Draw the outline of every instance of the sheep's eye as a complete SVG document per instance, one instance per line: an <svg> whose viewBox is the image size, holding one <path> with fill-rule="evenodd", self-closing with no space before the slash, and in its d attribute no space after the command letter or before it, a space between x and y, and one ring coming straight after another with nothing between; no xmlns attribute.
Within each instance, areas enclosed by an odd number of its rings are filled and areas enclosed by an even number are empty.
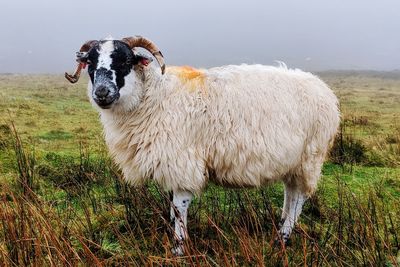
<svg viewBox="0 0 400 267"><path fill-rule="evenodd" d="M128 60L126 61L122 63L121 62L121 67L127 67L131 65L131 62L132 61Z"/></svg>
<svg viewBox="0 0 400 267"><path fill-rule="evenodd" d="M93 63L88 59L87 58L86 64L91 65Z"/></svg>

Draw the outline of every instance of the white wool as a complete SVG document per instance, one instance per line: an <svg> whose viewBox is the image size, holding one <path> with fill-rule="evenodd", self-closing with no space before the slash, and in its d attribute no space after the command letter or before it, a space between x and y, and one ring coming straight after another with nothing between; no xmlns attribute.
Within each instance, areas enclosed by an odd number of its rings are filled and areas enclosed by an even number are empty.
<svg viewBox="0 0 400 267"><path fill-rule="evenodd" d="M116 81L116 76L115 71L111 69L112 60L111 56L114 50L114 45L112 40L109 40L105 41L99 45L99 56L98 60L97 69L103 68L111 72L113 84L114 83L115 85ZM96 83L97 76L95 76L95 81Z"/></svg>
<svg viewBox="0 0 400 267"><path fill-rule="evenodd" d="M104 128L106 141L112 156L122 169L125 179L134 185L139 185L148 179L152 179L160 184L165 190L186 191L199 194L209 179L218 184L240 187L257 187L272 181L282 180L308 194L314 193L324 159L336 133L339 123L338 101L332 91L317 76L298 70L258 65L229 66L198 70L187 67L169 68L164 76L154 69L135 69L121 90L121 96L111 109L105 110L98 108Z"/></svg>

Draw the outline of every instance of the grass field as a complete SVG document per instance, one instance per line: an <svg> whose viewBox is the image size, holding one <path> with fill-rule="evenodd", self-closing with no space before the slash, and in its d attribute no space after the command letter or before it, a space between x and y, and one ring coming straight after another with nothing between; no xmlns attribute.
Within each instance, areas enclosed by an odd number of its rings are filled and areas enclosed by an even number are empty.
<svg viewBox="0 0 400 267"><path fill-rule="evenodd" d="M285 248L273 244L283 199L283 188L278 184L257 190L228 190L210 184L202 197L196 199L190 209L188 252L184 257L173 257L170 252L172 243L168 221L168 198L162 190L150 183L143 188L132 188L122 182L120 174L107 155L98 116L87 100L85 80L71 87L60 75L0 75L0 266L82 265L229 266L294 266L301 265L324 266L400 266L400 72L325 72L319 74L335 91L341 101L342 127L329 160L324 166L322 178L316 195L307 203L290 245Z"/></svg>

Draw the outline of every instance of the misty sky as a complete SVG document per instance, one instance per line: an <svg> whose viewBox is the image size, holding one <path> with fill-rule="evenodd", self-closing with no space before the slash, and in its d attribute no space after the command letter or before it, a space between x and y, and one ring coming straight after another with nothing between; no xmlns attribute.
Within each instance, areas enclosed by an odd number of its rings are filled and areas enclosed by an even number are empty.
<svg viewBox="0 0 400 267"><path fill-rule="evenodd" d="M168 65L190 65L198 67L207 67L228 64L250 63L275 64L274 60L284 61L289 67L310 70L343 69L364 69L387 70L400 69L400 0L338 0L334 1L310 0L282 0L278 1L234 0L212 0L190 1L186 0L150 1L110 1L76 0L61 1L51 0L0 0L0 73L62 73L75 67L75 53L84 41L91 39L100 39L110 35L116 38L140 34L154 41L161 49Z"/></svg>

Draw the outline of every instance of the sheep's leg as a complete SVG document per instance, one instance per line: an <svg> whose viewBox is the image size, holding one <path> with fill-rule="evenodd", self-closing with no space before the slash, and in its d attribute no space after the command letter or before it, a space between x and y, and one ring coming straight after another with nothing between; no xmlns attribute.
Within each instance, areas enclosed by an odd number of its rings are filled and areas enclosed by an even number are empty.
<svg viewBox="0 0 400 267"><path fill-rule="evenodd" d="M176 255L183 255L184 251L184 240L188 238L187 227L187 216L189 205L193 197L192 193L183 191L179 191L177 192L173 192L173 199L171 205L171 221L174 226L174 238L176 242L176 246L173 248L172 252Z"/></svg>
<svg viewBox="0 0 400 267"><path fill-rule="evenodd" d="M281 228L284 223L289 212L289 205L290 203L288 191L285 186L284 195L284 200L282 212L281 217L281 219L279 223L279 228Z"/></svg>
<svg viewBox="0 0 400 267"><path fill-rule="evenodd" d="M292 232L296 222L297 222L298 218L301 213L304 202L307 200L307 196L297 188L293 188L285 185L285 196L283 212L282 217L283 223L279 231L282 241L286 244L289 239L290 235Z"/></svg>

